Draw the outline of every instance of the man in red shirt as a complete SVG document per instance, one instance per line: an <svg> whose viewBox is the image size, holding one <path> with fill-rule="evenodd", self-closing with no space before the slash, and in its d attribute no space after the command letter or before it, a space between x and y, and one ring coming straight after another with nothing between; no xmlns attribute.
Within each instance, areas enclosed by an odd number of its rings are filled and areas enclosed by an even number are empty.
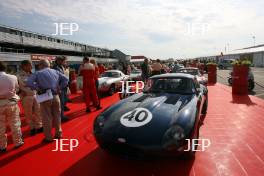
<svg viewBox="0 0 264 176"><path fill-rule="evenodd" d="M89 58L88 57L88 62L85 63L82 67L80 72L83 77L83 90L86 106L86 112L91 112L90 108L90 104L92 100L94 106L95 106L97 110L101 109L99 100L97 95L96 86L96 81L95 83L96 78L96 74L94 65L89 62Z"/></svg>
<svg viewBox="0 0 264 176"><path fill-rule="evenodd" d="M105 68L103 64L99 63L98 62L99 75L105 72Z"/></svg>

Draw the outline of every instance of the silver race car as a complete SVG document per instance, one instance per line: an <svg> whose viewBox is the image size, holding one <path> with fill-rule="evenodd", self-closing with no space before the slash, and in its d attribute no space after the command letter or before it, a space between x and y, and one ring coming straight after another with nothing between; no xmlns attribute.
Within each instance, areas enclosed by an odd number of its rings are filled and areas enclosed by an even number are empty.
<svg viewBox="0 0 264 176"><path fill-rule="evenodd" d="M199 83L204 85L207 86L208 80L199 70L198 68L192 67L185 67L187 68L182 68L177 71L177 73L182 73L189 74L195 76Z"/></svg>
<svg viewBox="0 0 264 176"><path fill-rule="evenodd" d="M98 78L99 84L99 92L104 93L108 93L109 95L113 95L118 89L119 91L122 85L122 82L120 81L125 81L129 80L129 76L124 74L124 73L118 70L109 70L100 75L99 80Z"/></svg>

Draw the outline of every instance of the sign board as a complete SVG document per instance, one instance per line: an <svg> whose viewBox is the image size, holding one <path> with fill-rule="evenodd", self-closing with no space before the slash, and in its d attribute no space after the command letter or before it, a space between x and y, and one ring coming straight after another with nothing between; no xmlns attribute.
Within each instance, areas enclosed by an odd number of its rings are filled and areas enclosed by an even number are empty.
<svg viewBox="0 0 264 176"><path fill-rule="evenodd" d="M37 61L45 59L48 59L50 61L54 61L56 57L57 56L50 55L46 55L36 54L32 54L31 57L32 62L33 61Z"/></svg>

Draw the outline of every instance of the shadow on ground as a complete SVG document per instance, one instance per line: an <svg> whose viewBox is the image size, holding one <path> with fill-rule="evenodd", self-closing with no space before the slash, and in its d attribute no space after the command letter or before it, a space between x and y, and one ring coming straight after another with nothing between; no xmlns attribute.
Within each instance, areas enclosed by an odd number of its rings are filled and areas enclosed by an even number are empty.
<svg viewBox="0 0 264 176"><path fill-rule="evenodd" d="M150 160L136 159L126 159L108 153L98 148L93 151L81 159L61 174L63 176L70 176L74 175L83 176L91 175L102 176L108 175L119 176L150 176L156 176L160 175L167 176L175 176L175 172L177 175L186 176L190 174L192 166L194 162L194 159L189 160L177 159L176 158L172 159L164 159L166 158Z"/></svg>
<svg viewBox="0 0 264 176"><path fill-rule="evenodd" d="M244 104L250 106L255 105L257 104L253 102L248 95L236 95L232 94L232 100L231 102L235 104Z"/></svg>

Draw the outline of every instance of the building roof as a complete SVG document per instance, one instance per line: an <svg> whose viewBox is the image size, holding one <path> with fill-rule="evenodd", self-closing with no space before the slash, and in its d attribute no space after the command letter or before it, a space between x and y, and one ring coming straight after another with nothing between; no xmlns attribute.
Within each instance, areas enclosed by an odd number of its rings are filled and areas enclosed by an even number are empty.
<svg viewBox="0 0 264 176"><path fill-rule="evenodd" d="M264 51L264 45L259 45L257 46L244 48L231 51L223 55L241 54L245 53L249 53L260 52Z"/></svg>

